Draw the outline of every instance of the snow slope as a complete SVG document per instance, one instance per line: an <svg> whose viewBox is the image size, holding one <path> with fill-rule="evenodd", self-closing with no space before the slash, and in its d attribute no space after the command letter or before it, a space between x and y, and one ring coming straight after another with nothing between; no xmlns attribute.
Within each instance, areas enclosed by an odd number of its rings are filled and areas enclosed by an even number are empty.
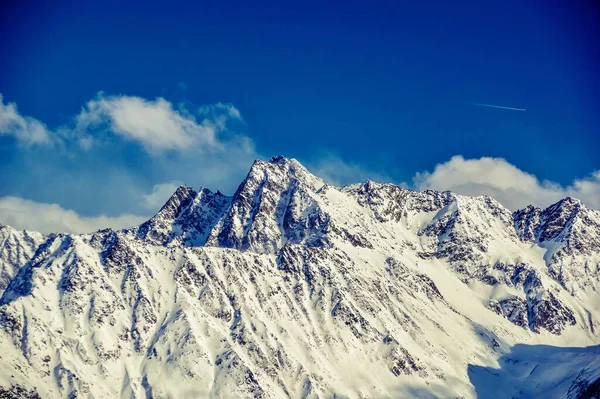
<svg viewBox="0 0 600 399"><path fill-rule="evenodd" d="M583 397L599 383L598 348L600 248L600 214L570 197L544 210L529 207L513 214L490 197L466 197L447 192L418 192L369 181L340 188L327 185L294 160L276 156L267 162L257 160L233 196L181 186L155 217L137 227L121 231L104 230L84 235L43 235L0 228L3 245L0 257L5 287L0 302L0 393L12 397L157 397L369 398L374 397L531 397Z"/></svg>

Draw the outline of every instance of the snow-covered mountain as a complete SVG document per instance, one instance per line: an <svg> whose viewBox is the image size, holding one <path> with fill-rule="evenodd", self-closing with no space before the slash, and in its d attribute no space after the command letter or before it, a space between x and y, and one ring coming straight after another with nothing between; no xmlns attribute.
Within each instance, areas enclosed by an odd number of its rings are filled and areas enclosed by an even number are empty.
<svg viewBox="0 0 600 399"><path fill-rule="evenodd" d="M188 398L211 397L303 398L502 397L578 398L595 397L600 386L600 213L569 197L545 209L530 207L511 213L491 197L464 197L450 192L416 191L370 181L340 188L326 184L295 160L276 156L267 162L257 160L233 196L181 186L154 217L137 227L120 231L107 230L81 235L18 232L7 226L0 227L0 387L0 397Z"/></svg>

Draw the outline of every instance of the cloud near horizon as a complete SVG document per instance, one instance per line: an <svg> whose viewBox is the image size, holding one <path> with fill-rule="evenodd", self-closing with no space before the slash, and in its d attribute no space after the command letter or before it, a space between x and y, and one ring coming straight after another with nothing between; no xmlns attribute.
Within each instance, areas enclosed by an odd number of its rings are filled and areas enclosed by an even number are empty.
<svg viewBox="0 0 600 399"><path fill-rule="evenodd" d="M10 135L20 144L19 150L28 157L18 190L0 197L0 222L16 228L49 232L89 232L106 227L121 228L138 224L154 214L166 201L182 181L196 187L200 185L231 194L246 174L254 159L265 158L258 153L251 138L230 128L244 124L241 114L233 105L220 103L198 106L187 104L174 105L163 98L151 100L133 96L108 96L100 93L93 99L88 101L71 123L51 129L37 119L19 114L16 104L5 104L0 93L0 135ZM576 179L568 186L538 179L501 158L466 159L459 155L435 166L432 171L417 172L410 184L396 182L392 173L347 161L331 153L321 153L305 164L312 173L335 185L343 185L371 179L380 182L393 182L416 189L450 190L460 194L474 196L485 194L494 197L512 211L530 204L544 207L567 196L575 196L591 208L600 209L600 171L595 171L587 177ZM29 192L31 186L41 188L45 183L46 195L26 198L20 192ZM123 143L135 143L138 149L125 148ZM46 158L40 158L40 149L47 149ZM132 168L128 163L131 159L141 163ZM72 163L58 164L71 158L77 159Z"/></svg>
<svg viewBox="0 0 600 399"><path fill-rule="evenodd" d="M154 186L151 193L142 195L143 203L146 208L150 210L155 210L160 209L173 194L176 190L181 184L180 182L170 182L168 183L164 183L158 184Z"/></svg>
<svg viewBox="0 0 600 399"><path fill-rule="evenodd" d="M217 187L224 192L233 192L246 173L253 160L259 158L252 140L244 134L244 122L239 111L232 104L218 103L198 106L190 103L174 104L160 97L153 100L132 96L99 93L65 124L51 128L35 118L20 114L15 103L6 103L0 94L0 135L14 139L16 144L10 166L5 164L5 182L0 195L5 211L0 214L0 223L11 224L16 228L48 231L50 221L56 224L55 231L77 232L96 227L121 227L133 220L137 221L149 216L159 209L173 192L168 192L178 181L196 186ZM73 225L72 229L54 216L63 214ZM43 215L38 220L27 213Z"/></svg>
<svg viewBox="0 0 600 399"><path fill-rule="evenodd" d="M120 229L137 225L148 219L142 216L127 214L112 216L101 215L92 217L85 217L72 210L64 209L59 204L41 203L18 197L0 197L0 222L20 230L37 231L43 233L55 233L59 232L70 233L89 233L106 228Z"/></svg>
<svg viewBox="0 0 600 399"><path fill-rule="evenodd" d="M466 159L458 155L453 157L448 161L437 165L432 172L425 172L417 173L413 179L414 187L419 190L429 189L442 191L447 190L470 196L487 195L494 198L511 210L516 210L531 204L544 208L567 196L578 198L591 208L600 209L600 171L596 171L585 178L575 179L569 186L564 187L557 183L549 181L539 181L537 177L522 170L511 164L502 158L483 157L478 159Z"/></svg>
<svg viewBox="0 0 600 399"><path fill-rule="evenodd" d="M519 169L502 158L465 159L461 156L454 156L451 160L437 165L432 172L417 173L414 178L414 188L420 190L430 189L442 191L447 190L469 196L488 195L496 199L510 210L515 210L531 204L541 207L545 207L567 196L572 196L581 200L588 206L595 209L600 209L600 170L585 179L576 179L568 188L545 180L541 182L534 176ZM138 199L142 207L143 215L125 214L114 216L81 216L75 211L62 208L59 204L42 203L19 197L0 197L0 223L9 225L15 228L47 232L87 233L107 227L117 229L134 226L146 220L162 206L174 192L180 183L175 181L154 185L149 193L141 194ZM389 181L355 164L347 164L339 158L330 157L310 168L312 172L333 184L356 177L357 182L367 178L382 182Z"/></svg>
<svg viewBox="0 0 600 399"><path fill-rule="evenodd" d="M114 216L101 215L91 216L83 216L73 210L63 208L59 204L38 202L20 197L12 196L0 197L0 224L6 224L19 230L37 231L43 233L89 233L106 228L119 229L131 227L141 224L150 218L163 206L176 190L180 184L179 182L169 182L153 185L151 192L139 196L138 201L141 205L139 214L122 214Z"/></svg>

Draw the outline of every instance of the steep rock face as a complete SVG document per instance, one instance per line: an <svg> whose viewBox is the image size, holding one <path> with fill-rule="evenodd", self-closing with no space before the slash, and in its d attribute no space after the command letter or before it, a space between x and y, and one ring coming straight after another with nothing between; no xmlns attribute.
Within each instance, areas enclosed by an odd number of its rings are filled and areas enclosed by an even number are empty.
<svg viewBox="0 0 600 399"><path fill-rule="evenodd" d="M211 229L224 213L231 201L230 197L225 196L219 192L214 193L203 187L197 192L186 186L180 186L173 195L155 216L138 227L131 229L130 233L134 234L143 239L164 245L175 245L200 246L205 244Z"/></svg>
<svg viewBox="0 0 600 399"><path fill-rule="evenodd" d="M2 293L17 271L19 267L28 262L34 254L36 249L40 245L44 238L42 234L36 232L18 231L8 226L0 224L0 293Z"/></svg>
<svg viewBox="0 0 600 399"><path fill-rule="evenodd" d="M560 334L567 325L575 325L576 321L572 310L559 301L557 297L551 291L544 288L539 277L534 271L528 274L523 286L526 294L527 305L529 325L532 331L539 333L541 328L543 328L554 334Z"/></svg>
<svg viewBox="0 0 600 399"><path fill-rule="evenodd" d="M442 193L433 191L417 192L388 184L379 184L369 181L364 184L347 186L344 191L355 197L360 205L371 210L374 218L381 223L396 223L415 231L418 240L415 248L419 257L425 260L434 258L447 260L462 281L468 283L475 280L491 286L505 285L519 290L519 295L509 294L505 297L491 300L489 307L517 325L539 333L541 328L558 335L568 326L576 323L572 310L544 287L542 280L538 277L540 272L523 260L505 255L512 253L520 253L519 238L529 234L528 227L536 217L535 208L527 208L525 212L534 212L523 222L515 222L512 214L497 201L487 196L475 197L466 197L446 192Z"/></svg>
<svg viewBox="0 0 600 399"><path fill-rule="evenodd" d="M475 397L476 389L469 382L470 364L491 365L514 344L527 342L557 345L597 345L597 320L600 315L597 278L591 273L574 297L548 265L550 243L563 243L579 261L595 262L594 238L600 233L594 213L572 200L543 211L532 207L512 214L490 197L469 198L448 192L416 192L393 185L368 182L338 188L325 184L294 160L274 156L269 162L256 161L233 197L181 185L157 215L136 228L120 231L105 230L83 235L22 236L9 229L11 242L30 242L29 250L3 252L12 272L0 300L0 367L0 391L45 397L306 397L410 397L418 395ZM569 382L583 393L600 375L596 369Z"/></svg>
<svg viewBox="0 0 600 399"><path fill-rule="evenodd" d="M307 396L317 397L356 392L385 394L385 390L364 386L344 387L349 381L340 367L351 357L389 374L369 377L376 386L386 386L397 377L414 375L426 381L443 381L445 366L420 359L426 357L420 347L444 351L438 343L428 341L420 324L426 320L443 334L445 330L424 309L430 309L461 324L467 323L450 308L431 279L390 258L376 261L368 273L365 263L340 250L287 244L276 258L228 249L174 246L148 246L147 242L109 232L102 232L87 236L56 236L13 280L0 301L0 325L16 351L5 358L24 381L34 375L49 382L44 386L35 385L44 396L89 395L115 397L125 390L135 396L200 395L255 397ZM44 309L41 314L22 312L23 306Z"/></svg>
<svg viewBox="0 0 600 399"><path fill-rule="evenodd" d="M577 290L587 287L597 288L597 284L600 273L600 212L589 209L577 199L568 197L543 210L530 206L514 213L515 228L519 237L523 241L537 244L547 250L544 258L550 275L566 289L575 294Z"/></svg>
<svg viewBox="0 0 600 399"><path fill-rule="evenodd" d="M514 243L518 240L515 232L511 213L494 199L485 196L473 198L456 195L452 193L431 191L417 192L389 184L379 184L369 181L361 185L353 185L343 188L345 192L355 197L359 204L370 209L373 213L373 217L380 222L396 222L415 232L418 237L418 253L423 259L436 258L447 258L460 274L464 274L466 279L474 278L474 274L479 273L482 267L490 265L488 254L492 242L505 241Z"/></svg>
<svg viewBox="0 0 600 399"><path fill-rule="evenodd" d="M456 196L453 201L438 212L430 223L423 228L419 233L424 250L421 256L426 257L448 258L449 262L455 267L458 273L464 274L467 280L480 272L482 266L489 265L489 252L495 249L491 247L494 242L507 242L516 241L516 235L512 226L512 218L510 213L496 201L488 197L481 197L473 198Z"/></svg>
<svg viewBox="0 0 600 399"><path fill-rule="evenodd" d="M528 205L526 208L513 212L513 218L515 225L515 229L517 234L522 241L529 242L536 242L539 235L540 225L540 216L543 210L532 205Z"/></svg>
<svg viewBox="0 0 600 399"><path fill-rule="evenodd" d="M494 310L497 314L502 315L514 324L524 328L529 328L528 315L528 307L526 301L517 296L509 296L498 301L490 301L489 307Z"/></svg>
<svg viewBox="0 0 600 399"><path fill-rule="evenodd" d="M373 213L373 217L382 222L394 221L397 222L405 221L407 227L411 228L415 215L422 213L436 212L448 205L454 200L455 196L449 192L438 192L429 190L421 192L410 190L391 184L380 184L369 180L362 184L354 184L344 187L342 191L356 198L357 202L362 206L368 207Z"/></svg>
<svg viewBox="0 0 600 399"><path fill-rule="evenodd" d="M567 399L600 399L600 378L590 378L590 375L594 376L594 373L584 369L577 377L575 381L569 389Z"/></svg>
<svg viewBox="0 0 600 399"><path fill-rule="evenodd" d="M237 190L225 215L212 230L207 245L254 251L260 253L275 253L289 240L296 243L304 242L308 245L316 245L321 237L329 218L319 208L314 198L316 191L325 184L321 180L311 175L301 164L294 160L288 160L282 157L274 157L269 162L255 161L248 175Z"/></svg>
<svg viewBox="0 0 600 399"><path fill-rule="evenodd" d="M512 280L503 282L508 286L520 290L519 295L510 295L498 300L491 300L488 305L492 309L515 324L524 328L528 328L532 331L538 333L543 329L557 335L561 334L568 326L577 324L573 310L561 302L553 292L544 287L539 272L526 264L521 264L516 266L499 264L495 268L503 270L505 275L512 275ZM555 292L557 287L551 287ZM525 294L523 298L521 291ZM509 269L511 273L506 273Z"/></svg>

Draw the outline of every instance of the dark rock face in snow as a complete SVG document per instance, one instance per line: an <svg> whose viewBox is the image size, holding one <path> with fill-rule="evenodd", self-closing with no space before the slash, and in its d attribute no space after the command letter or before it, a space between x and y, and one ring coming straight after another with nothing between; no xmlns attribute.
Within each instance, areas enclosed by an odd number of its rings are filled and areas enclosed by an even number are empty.
<svg viewBox="0 0 600 399"><path fill-rule="evenodd" d="M294 160L274 156L269 162L257 161L232 197L203 188L180 187L154 217L137 227L121 231L103 230L91 234L47 236L0 227L1 253L0 343L4 351L0 359L0 392L47 397L306 397L404 397L419 392L445 397L472 397L476 393L468 378L468 365L474 361L491 363L516 343L538 340L557 344L597 344L598 294L600 215L570 197L544 210L531 207L512 213L490 197L469 198L448 192L416 192L393 185L370 182L338 188L326 184ZM586 387L600 374L592 370L579 386Z"/></svg>
<svg viewBox="0 0 600 399"><path fill-rule="evenodd" d="M201 246L205 244L212 226L221 216L230 202L230 198L225 196L218 192L213 194L209 189L202 188L198 193L189 187L180 186L169 200L155 216L140 226L131 230L137 237L162 245L174 245Z"/></svg>
<svg viewBox="0 0 600 399"><path fill-rule="evenodd" d="M515 227L520 239L525 242L535 243L548 250L544 257L551 276L566 289L574 291L594 285L600 275L600 213L586 208L580 201L571 197L567 197L544 210L530 206L514 213Z"/></svg>
<svg viewBox="0 0 600 399"><path fill-rule="evenodd" d="M17 231L8 226L0 225L0 292L3 291L14 276L18 268L29 260L34 254L36 249L41 243L43 239L43 235L35 232L21 231Z"/></svg>

